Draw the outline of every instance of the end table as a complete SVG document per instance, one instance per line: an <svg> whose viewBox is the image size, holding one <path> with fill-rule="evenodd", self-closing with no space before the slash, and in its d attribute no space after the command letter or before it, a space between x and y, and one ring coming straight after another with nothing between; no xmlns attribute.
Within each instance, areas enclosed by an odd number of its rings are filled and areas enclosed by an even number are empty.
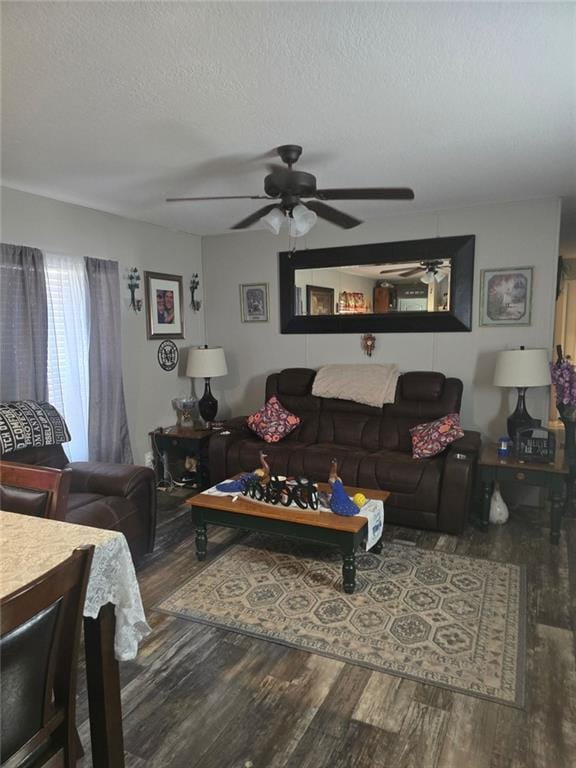
<svg viewBox="0 0 576 768"><path fill-rule="evenodd" d="M149 433L154 457L154 466L157 482L163 479L165 467L165 462L177 459L183 460L187 457L194 457L197 462L197 473L198 483L196 487L200 490L209 487L208 454L208 444L211 436L217 434L217 430L205 429L199 429L174 426L155 430Z"/></svg>
<svg viewBox="0 0 576 768"><path fill-rule="evenodd" d="M494 483L501 481L523 485L535 486L547 489L551 503L550 539L553 544L559 544L562 517L564 506L564 497L568 495L570 472L564 461L564 454L562 450L557 450L555 463L549 464L520 462L513 456L499 458L496 445L485 445L482 449L478 465L479 477L482 489L482 507L481 526L483 530L488 530L490 506Z"/></svg>

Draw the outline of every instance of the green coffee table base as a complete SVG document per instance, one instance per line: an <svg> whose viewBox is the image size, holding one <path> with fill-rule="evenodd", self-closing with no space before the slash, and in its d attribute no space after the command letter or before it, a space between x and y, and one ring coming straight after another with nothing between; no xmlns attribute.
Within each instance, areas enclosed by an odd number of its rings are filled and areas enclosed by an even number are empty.
<svg viewBox="0 0 576 768"><path fill-rule="evenodd" d="M356 532L342 531L258 516L237 512L228 512L223 510L194 507L191 508L193 522L196 527L196 554L198 560L205 560L207 553L207 525L210 524L301 539L338 547L342 553L343 565L342 570L344 591L349 594L354 593L356 581L356 565L355 552L367 535L367 524ZM379 554L382 550L382 539L370 550Z"/></svg>

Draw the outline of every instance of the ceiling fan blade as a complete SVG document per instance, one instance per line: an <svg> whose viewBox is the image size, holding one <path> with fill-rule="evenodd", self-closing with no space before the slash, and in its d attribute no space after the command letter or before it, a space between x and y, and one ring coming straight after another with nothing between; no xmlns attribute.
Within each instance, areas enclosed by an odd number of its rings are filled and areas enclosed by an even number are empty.
<svg viewBox="0 0 576 768"><path fill-rule="evenodd" d="M403 277L409 277L417 274L421 272L425 272L428 271L421 267L416 267L418 268L414 268L398 273Z"/></svg>
<svg viewBox="0 0 576 768"><path fill-rule="evenodd" d="M397 273L398 276L402 277L406 277L414 275L418 273L418 272L422 272L426 271L424 267L417 267L415 268L411 268L407 270L398 271L398 269L388 269L380 271L379 274L386 274Z"/></svg>
<svg viewBox="0 0 576 768"><path fill-rule="evenodd" d="M272 204L264 207L237 223L230 228L233 230L243 229L248 227L255 223L270 212L272 210L278 206L276 204Z"/></svg>
<svg viewBox="0 0 576 768"><path fill-rule="evenodd" d="M316 213L320 217L342 228L349 229L357 226L363 223L362 221L350 215L336 209L323 203L315 201L307 201L305 204L308 208Z"/></svg>
<svg viewBox="0 0 576 768"><path fill-rule="evenodd" d="M315 197L321 200L410 200L414 199L414 193L412 189L408 188L355 188L343 189L324 189L316 191Z"/></svg>
<svg viewBox="0 0 576 768"><path fill-rule="evenodd" d="M232 196L218 196L196 197L166 198L166 202L182 202L195 201L218 200L241 199L273 199L269 197L257 195L253 196L234 195Z"/></svg>

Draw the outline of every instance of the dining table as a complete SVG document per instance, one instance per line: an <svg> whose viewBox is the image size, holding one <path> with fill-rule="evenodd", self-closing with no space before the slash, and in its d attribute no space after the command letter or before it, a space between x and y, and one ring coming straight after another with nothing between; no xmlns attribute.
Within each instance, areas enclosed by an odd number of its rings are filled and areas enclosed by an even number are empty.
<svg viewBox="0 0 576 768"><path fill-rule="evenodd" d="M25 586L68 558L75 548L93 544L94 550L83 612L86 674L93 765L97 768L124 768L124 757L119 662L133 659L137 656L139 644L151 631L147 623L132 558L124 535L118 532L0 510L0 598L4 598Z"/></svg>

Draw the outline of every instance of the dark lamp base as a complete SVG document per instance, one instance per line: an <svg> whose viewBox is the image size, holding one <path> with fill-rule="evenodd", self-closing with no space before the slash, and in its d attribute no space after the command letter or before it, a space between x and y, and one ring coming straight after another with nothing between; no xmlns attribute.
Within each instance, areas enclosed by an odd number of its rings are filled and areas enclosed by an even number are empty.
<svg viewBox="0 0 576 768"><path fill-rule="evenodd" d="M218 408L218 402L211 393L210 384L210 378L205 378L205 390L203 395L198 404L200 415L205 422L211 422L215 420Z"/></svg>
<svg viewBox="0 0 576 768"><path fill-rule="evenodd" d="M529 414L526 409L525 400L526 387L518 387L518 400L515 411L507 418L507 429L509 437L514 441L517 433L521 430L535 426L537 423Z"/></svg>

